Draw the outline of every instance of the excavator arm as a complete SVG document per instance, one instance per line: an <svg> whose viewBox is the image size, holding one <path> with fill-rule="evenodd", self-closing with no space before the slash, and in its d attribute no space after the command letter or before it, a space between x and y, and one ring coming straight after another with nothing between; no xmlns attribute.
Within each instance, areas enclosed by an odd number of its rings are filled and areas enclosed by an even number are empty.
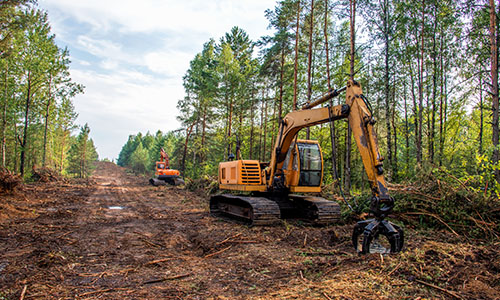
<svg viewBox="0 0 500 300"><path fill-rule="evenodd" d="M169 169L169 158L167 154L162 147L160 150L160 154L161 158L160 160L161 162L165 162L166 169Z"/></svg>
<svg viewBox="0 0 500 300"><path fill-rule="evenodd" d="M379 153L375 133L373 127L375 122L372 116L368 103L365 99L360 84L354 81L348 81L346 92L346 103L332 107L316 108L312 108L338 95L338 90L331 91L311 105L307 106L306 109L291 112L282 119L272 155L268 172L269 176L268 186L272 187L274 178L276 174L282 167L288 151L298 132L304 128L333 121L347 118L351 128L369 180L374 194L378 197L383 198L389 198L383 173L382 163L383 159Z"/></svg>

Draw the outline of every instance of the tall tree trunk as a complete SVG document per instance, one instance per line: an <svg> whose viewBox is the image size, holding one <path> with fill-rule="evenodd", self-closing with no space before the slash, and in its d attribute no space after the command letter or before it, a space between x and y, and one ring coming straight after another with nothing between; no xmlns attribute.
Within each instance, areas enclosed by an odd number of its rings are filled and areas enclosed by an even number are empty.
<svg viewBox="0 0 500 300"><path fill-rule="evenodd" d="M479 154L483 154L483 129L484 119L483 102L483 98L482 87L483 89L482 80L482 70L480 70L479 73L479 85L478 83L479 91L479 99L480 119L480 126L478 139L479 145L478 150Z"/></svg>
<svg viewBox="0 0 500 300"><path fill-rule="evenodd" d="M229 106L228 124L227 137L228 144L227 147L227 158L232 152L232 143L231 139L232 123L233 105L233 96L231 96Z"/></svg>
<svg viewBox="0 0 500 300"><path fill-rule="evenodd" d="M64 164L64 155L65 151L64 151L67 134L67 133L64 129L63 132L61 139L61 152L60 157L59 172L62 173Z"/></svg>
<svg viewBox="0 0 500 300"><path fill-rule="evenodd" d="M264 103L265 99L264 94L264 87L262 90L261 110L260 126L259 135L259 149L258 156L260 161L264 161L263 156L262 150L263 148L262 142L264 126Z"/></svg>
<svg viewBox="0 0 500 300"><path fill-rule="evenodd" d="M440 49L440 78L441 76L440 84L440 88L439 111L439 162L439 166L442 166L443 161L444 129L444 121L443 117L444 101L444 65L443 61L444 53L443 49L444 47L444 38L442 34L441 38Z"/></svg>
<svg viewBox="0 0 500 300"><path fill-rule="evenodd" d="M43 151L42 166L46 168L46 159L47 145L47 141L48 125L49 121L50 107L52 98L51 87L52 89L51 83L52 85L52 76L51 74L49 78L48 91L48 97L46 106L45 117L44 132L43 147Z"/></svg>
<svg viewBox="0 0 500 300"><path fill-rule="evenodd" d="M311 82L312 76L311 72L312 68L312 46L313 42L314 20L314 0L311 0L310 23L309 41L308 56L308 63L307 84L307 103L311 103L312 89L312 84ZM306 139L310 139L310 129L308 126L306 129Z"/></svg>
<svg viewBox="0 0 500 300"><path fill-rule="evenodd" d="M403 79L403 94L404 104L405 124L405 154L406 166L406 170L408 170L410 165L409 160L410 159L409 154L409 147L410 149L409 140L409 124L408 120L407 99L407 93L406 80Z"/></svg>
<svg viewBox="0 0 500 300"><path fill-rule="evenodd" d="M326 62L326 68L327 82L328 90L331 90L331 81L329 63L329 54L328 31L327 32L328 25L328 16L329 0L325 0L325 4L324 27L323 29L324 33L325 50ZM337 163L337 159L336 152L337 154L336 145L336 134L335 121L330 122L331 147L332 161L332 171L334 180L338 180L339 176L336 163ZM333 98L330 101L330 106L333 107ZM340 184L338 181L336 184Z"/></svg>
<svg viewBox="0 0 500 300"><path fill-rule="evenodd" d="M411 90L413 108L412 106L413 115L413 119L415 128L415 143L417 155L416 159L417 159L418 162L418 154L420 142L419 143L418 134L420 125L418 119L418 110L417 99L417 95L415 95L415 83L413 70L413 66L411 62L409 62L410 79L411 83ZM421 150L421 145L420 147L420 152Z"/></svg>
<svg viewBox="0 0 500 300"><path fill-rule="evenodd" d="M272 123L272 129L271 142L270 149L271 151L275 151L274 147L275 143L274 144L275 138L275 133L277 136L277 129L279 128L280 124L278 119L277 118L277 104L275 100L273 104L272 120L274 120ZM265 157L269 157L271 156L267 156Z"/></svg>
<svg viewBox="0 0 500 300"><path fill-rule="evenodd" d="M253 154L254 126L254 95L254 88L252 87L251 101L250 112L250 122L251 120L250 129L250 139L249 144L250 142L249 151L249 159L253 159Z"/></svg>
<svg viewBox="0 0 500 300"><path fill-rule="evenodd" d="M385 48L384 51L384 62L385 66L384 75L385 97L385 113L387 136L387 160L389 165L387 169L390 170L387 175L390 180L392 175L394 166L393 167L392 144L392 137L390 119L391 112L390 93L390 81L389 66L390 68L389 53L390 44L389 35L389 23L388 6L388 0L384 0L383 11L384 20L383 23L383 31Z"/></svg>
<svg viewBox="0 0 500 300"><path fill-rule="evenodd" d="M86 170L87 151L87 138L86 136L84 142L83 147L83 151L81 159L81 178L85 178L87 173Z"/></svg>
<svg viewBox="0 0 500 300"><path fill-rule="evenodd" d="M394 147L392 169L392 179L396 181L398 178L398 151L397 134L396 113L397 108L396 101L396 80L395 75L393 79L393 84L391 94L391 99L393 104L392 107L392 117L391 115L393 137Z"/></svg>
<svg viewBox="0 0 500 300"><path fill-rule="evenodd" d="M434 156L435 152L434 148L435 132L436 105L437 89L437 77L438 73L437 58L437 43L436 39L438 19L437 14L437 4L434 4L434 26L432 58L433 66L433 89L432 93L431 108L427 110L429 110L431 115L430 122L430 128L428 128L429 132L429 148L428 150L430 163L434 165Z"/></svg>
<svg viewBox="0 0 500 300"><path fill-rule="evenodd" d="M20 173L22 177L24 174L25 162L26 148L28 140L28 133L29 117L31 102L31 72L29 72L28 74L27 85L28 83L27 91L25 109L25 116L23 134L23 139L21 144L20 163Z"/></svg>
<svg viewBox="0 0 500 300"><path fill-rule="evenodd" d="M284 86L283 88L284 83L284 79L285 59L285 47L284 43L283 43L281 51L280 74L279 93L278 115L278 119L281 120L282 116L283 97L284 91Z"/></svg>
<svg viewBox="0 0 500 300"><path fill-rule="evenodd" d="M8 91L8 64L7 62L6 72L5 70L4 87L4 99L2 113L2 143L1 147L2 155L2 167L6 168L6 137L7 117L7 113Z"/></svg>
<svg viewBox="0 0 500 300"><path fill-rule="evenodd" d="M440 142L440 152L442 156L444 160L444 150L445 138L447 135L447 114L448 104L447 99L448 99L447 78L448 78L444 73L443 76L444 85L443 83L444 88L443 99L444 100L443 107L443 133L442 138Z"/></svg>
<svg viewBox="0 0 500 300"><path fill-rule="evenodd" d="M350 79L353 80L355 71L354 67L355 61L355 24L356 4L356 0L350 0Z"/></svg>
<svg viewBox="0 0 500 300"><path fill-rule="evenodd" d="M424 45L425 23L425 0L422 0L422 22L421 31L420 56L418 60L418 94L419 105L418 108L418 122L419 124L417 133L416 144L416 149L417 163L420 167L422 163L422 137L423 129L422 131L423 119L423 76L424 54Z"/></svg>
<svg viewBox="0 0 500 300"><path fill-rule="evenodd" d="M267 144L267 131L268 107L268 103L267 99L268 95L266 91L265 103L264 114L264 134L263 138L264 142L263 151L263 157L260 161L264 161L268 159L266 148Z"/></svg>
<svg viewBox="0 0 500 300"><path fill-rule="evenodd" d="M299 34L300 14L301 8L300 4L301 0L297 0L297 7L296 26L295 47L294 69L294 83L293 90L294 88L293 99L293 111L297 110L297 86L298 66L298 50Z"/></svg>
<svg viewBox="0 0 500 300"><path fill-rule="evenodd" d="M186 139L185 139L183 155L182 162L182 172L185 176L185 163L187 155L187 149L189 138L192 132L193 128L196 123L197 122L193 122L193 123L190 127L186 129Z"/></svg>
<svg viewBox="0 0 500 300"><path fill-rule="evenodd" d="M325 5L324 26L324 36L325 46L326 66L327 83L329 91L331 88L331 80L330 76L329 59L329 48L327 27L328 25L328 16L329 0L325 0Z"/></svg>
<svg viewBox="0 0 500 300"><path fill-rule="evenodd" d="M354 73L355 51L355 24L356 4L356 0L350 0L350 54L350 79L354 81ZM344 185L346 193L350 194L351 184L351 150L352 146L351 144L352 134L352 130L348 122L347 126L346 143L346 154L344 174Z"/></svg>
<svg viewBox="0 0 500 300"><path fill-rule="evenodd" d="M202 126L202 130L201 149L201 154L200 159L201 157L201 162L204 162L205 160L205 149L206 131L206 127L207 113L207 109L208 111L207 105L204 105L203 111Z"/></svg>
<svg viewBox="0 0 500 300"><path fill-rule="evenodd" d="M492 106L492 141L494 149L493 151L492 162L493 164L497 164L499 160L499 151L498 147L499 141L499 105L498 82L498 55L497 40L496 31L497 27L496 14L495 4L494 0L490 0L490 32L491 54L491 78L492 82L491 84ZM500 184L500 170L496 169L495 174L496 179Z"/></svg>

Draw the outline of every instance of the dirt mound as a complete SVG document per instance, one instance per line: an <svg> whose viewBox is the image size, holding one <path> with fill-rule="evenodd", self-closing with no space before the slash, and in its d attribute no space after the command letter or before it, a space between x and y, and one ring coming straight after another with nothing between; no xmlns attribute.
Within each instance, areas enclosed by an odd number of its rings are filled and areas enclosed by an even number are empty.
<svg viewBox="0 0 500 300"><path fill-rule="evenodd" d="M57 182L64 181L64 179L60 173L55 170L45 167L41 167L39 168L33 168L32 173L31 179L37 182Z"/></svg>
<svg viewBox="0 0 500 300"><path fill-rule="evenodd" d="M12 174L9 170L1 168L3 169L0 169L0 189L4 192L9 193L13 193L17 190L22 188L23 184L22 178L18 175L14 174Z"/></svg>

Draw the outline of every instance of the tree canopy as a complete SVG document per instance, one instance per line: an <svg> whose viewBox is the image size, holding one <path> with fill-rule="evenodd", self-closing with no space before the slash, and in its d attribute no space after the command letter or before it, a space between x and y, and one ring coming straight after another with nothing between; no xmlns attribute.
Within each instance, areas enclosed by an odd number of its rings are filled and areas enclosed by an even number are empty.
<svg viewBox="0 0 500 300"><path fill-rule="evenodd" d="M0 8L0 73L1 117L1 167L26 176L30 169L38 167L50 167L62 173L69 173L84 177L91 171L90 163L85 163L82 170L77 170L74 165L83 159L73 149L80 143L84 142L89 151L89 157L84 155L83 160L97 160L95 147L88 137L89 128L86 124L83 131L76 138L70 134L76 128L75 121L77 116L72 101L77 94L83 93L84 87L70 79L70 69L69 51L57 45L48 20L47 13L36 8L32 1L2 1Z"/></svg>
<svg viewBox="0 0 500 300"><path fill-rule="evenodd" d="M492 48L498 37L498 7L487 1L389 1L282 0L265 12L274 34L252 42L242 27L234 27L216 42L214 38L205 43L202 51L194 57L184 77L185 97L178 102L182 129L176 132L173 150L186 176L195 178L216 172L218 162L225 160L240 145L242 157L268 161L280 118L293 109L295 98L298 107L332 88L344 86L351 72L362 85L377 119L376 129L388 176L392 182L413 181L422 173L437 169L467 180L471 185L494 197L500 192L498 180L498 73L497 50ZM359 155L352 149L352 163L346 163L351 142L344 122L339 122L334 127L335 145L332 150L329 125L311 127L311 138L318 139L322 146L327 170L331 169L331 156L337 157L336 165L342 180L352 180L352 190L367 188ZM354 56L351 52L350 23L355 29ZM335 179L327 174L327 184ZM344 102L341 96L334 104Z"/></svg>

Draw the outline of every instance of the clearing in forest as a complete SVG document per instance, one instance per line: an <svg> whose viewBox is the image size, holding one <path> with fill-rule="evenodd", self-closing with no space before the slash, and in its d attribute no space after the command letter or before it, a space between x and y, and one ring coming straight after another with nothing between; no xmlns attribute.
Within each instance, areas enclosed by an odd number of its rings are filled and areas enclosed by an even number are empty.
<svg viewBox="0 0 500 300"><path fill-rule="evenodd" d="M134 176L114 164L101 162L94 176L88 180L58 180L51 182L30 184L16 194L0 194L0 299L305 299L500 299L500 265L499 244L481 245L444 232L419 233L406 227L406 245L402 253L386 256L375 254L360 256L351 247L352 224L339 226L312 227L296 222L287 222L271 227L250 227L213 218L208 214L208 196L201 196L179 187L169 186L152 187L147 178Z"/></svg>

